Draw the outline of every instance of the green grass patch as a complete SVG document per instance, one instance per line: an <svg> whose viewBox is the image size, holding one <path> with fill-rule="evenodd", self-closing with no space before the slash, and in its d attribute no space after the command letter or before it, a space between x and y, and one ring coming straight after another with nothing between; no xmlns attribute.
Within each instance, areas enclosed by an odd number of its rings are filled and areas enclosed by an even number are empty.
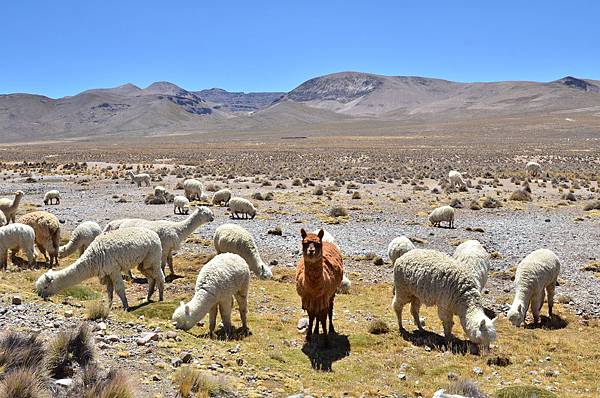
<svg viewBox="0 0 600 398"><path fill-rule="evenodd" d="M66 296L70 296L76 299L84 301L91 300L96 300L100 298L101 294L97 291L83 285L76 285L62 290L61 294Z"/></svg>
<svg viewBox="0 0 600 398"><path fill-rule="evenodd" d="M499 390L494 394L494 397L499 398L558 398L558 395L546 390L537 387L529 386L512 386L510 387L506 387Z"/></svg>
<svg viewBox="0 0 600 398"><path fill-rule="evenodd" d="M142 315L146 318L165 320L170 321L173 313L179 304L179 301L164 301L162 302L154 302L133 310L131 313L137 316L141 316Z"/></svg>

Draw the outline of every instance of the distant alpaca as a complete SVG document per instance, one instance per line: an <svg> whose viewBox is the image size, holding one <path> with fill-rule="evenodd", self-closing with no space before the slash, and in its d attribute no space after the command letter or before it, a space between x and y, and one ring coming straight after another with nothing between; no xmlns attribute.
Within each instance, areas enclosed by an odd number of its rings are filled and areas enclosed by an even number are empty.
<svg viewBox="0 0 600 398"><path fill-rule="evenodd" d="M0 209L4 214L6 219L6 223L14 223L17 210L19 206L21 200L24 195L24 191L17 191L13 200L6 198L0 198Z"/></svg>
<svg viewBox="0 0 600 398"><path fill-rule="evenodd" d="M145 173L139 174L135 174L131 171L129 171L125 174L131 178L131 181L136 183L138 187L141 187L143 182L146 186L150 186L150 181L151 179L149 174Z"/></svg>
<svg viewBox="0 0 600 398"><path fill-rule="evenodd" d="M333 309L335 295L342 282L343 274L343 265L341 252L334 243L323 242L324 231L321 229L318 234L308 233L303 229L301 229L303 255L297 264L296 277L296 289L302 300L302 308L308 312L309 322L306 340L311 342L313 322L316 318L314 333L318 335L320 322L322 326L326 344L328 344L326 323L329 316L329 334L335 333L332 321Z"/></svg>

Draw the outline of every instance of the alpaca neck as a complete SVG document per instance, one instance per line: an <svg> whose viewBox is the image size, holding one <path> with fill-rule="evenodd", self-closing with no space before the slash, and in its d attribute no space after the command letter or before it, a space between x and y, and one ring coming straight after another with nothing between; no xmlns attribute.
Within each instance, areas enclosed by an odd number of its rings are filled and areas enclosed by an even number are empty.
<svg viewBox="0 0 600 398"><path fill-rule="evenodd" d="M525 302L526 304L527 298L529 295L529 289L520 289L518 286L515 293L515 297L511 306L515 311L517 309L519 305L526 307Z"/></svg>
<svg viewBox="0 0 600 398"><path fill-rule="evenodd" d="M304 255L304 262L305 270L304 268L305 277L310 281L318 281L323 279L323 259L322 255L320 256L311 257Z"/></svg>
<svg viewBox="0 0 600 398"><path fill-rule="evenodd" d="M16 195L11 206L11 210L15 210L19 206L22 196L18 195Z"/></svg>
<svg viewBox="0 0 600 398"><path fill-rule="evenodd" d="M194 213L184 220L179 222L175 223L175 229L180 241L192 233L202 224L201 219L200 212Z"/></svg>
<svg viewBox="0 0 600 398"><path fill-rule="evenodd" d="M214 294L206 290L202 289L197 291L191 301L187 304L189 308L190 312L190 316L194 323L199 322L210 310L212 306L216 304Z"/></svg>
<svg viewBox="0 0 600 398"><path fill-rule="evenodd" d="M76 262L61 270L52 272L52 275L57 292L63 289L77 284L85 280L98 275L94 271L96 267L94 267L89 264L88 256L83 255Z"/></svg>

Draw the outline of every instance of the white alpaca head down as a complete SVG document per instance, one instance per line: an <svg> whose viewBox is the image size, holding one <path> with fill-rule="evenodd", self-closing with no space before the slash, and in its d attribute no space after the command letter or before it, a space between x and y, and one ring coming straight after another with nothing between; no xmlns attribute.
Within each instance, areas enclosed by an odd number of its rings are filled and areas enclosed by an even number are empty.
<svg viewBox="0 0 600 398"><path fill-rule="evenodd" d="M477 329L474 336L472 337L472 341L477 344L478 344L486 350L490 348L490 343L496 340L496 335L495 320L498 318L490 319L484 316L481 320Z"/></svg>
<svg viewBox="0 0 600 398"><path fill-rule="evenodd" d="M36 291L39 296L45 299L57 293L57 288L55 284L55 280L53 274L54 271L50 270L38 278L35 285Z"/></svg>
<svg viewBox="0 0 600 398"><path fill-rule="evenodd" d="M188 330L192 328L196 323L192 320L190 307L185 302L181 301L179 306L174 312L172 316L172 320L177 329Z"/></svg>
<svg viewBox="0 0 600 398"><path fill-rule="evenodd" d="M516 307L517 308L511 307L508 312L507 316L509 320L512 324L513 325L517 327L519 326L524 322L525 318L526 309L524 309L522 304L519 303Z"/></svg>

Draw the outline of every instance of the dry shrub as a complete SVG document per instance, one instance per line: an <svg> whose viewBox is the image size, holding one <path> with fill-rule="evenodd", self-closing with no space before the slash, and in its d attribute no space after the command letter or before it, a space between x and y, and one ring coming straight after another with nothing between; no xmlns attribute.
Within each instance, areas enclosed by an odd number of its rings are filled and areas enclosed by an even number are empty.
<svg viewBox="0 0 600 398"><path fill-rule="evenodd" d="M274 199L274 195L273 192L269 192L264 195L264 200L267 201L271 201Z"/></svg>
<svg viewBox="0 0 600 398"><path fill-rule="evenodd" d="M575 193L570 192L561 196L563 200L571 201L573 202L577 200L574 194Z"/></svg>
<svg viewBox="0 0 600 398"><path fill-rule="evenodd" d="M460 199L456 198L455 198L451 201L450 205L451 207L456 208L463 208L463 205Z"/></svg>
<svg viewBox="0 0 600 398"><path fill-rule="evenodd" d="M284 183L281 182L276 185L276 189L280 189L284 190L288 188L287 187Z"/></svg>
<svg viewBox="0 0 600 398"><path fill-rule="evenodd" d="M482 204L484 208L497 208L502 206L501 203L497 200L487 196L483 199L483 203Z"/></svg>
<svg viewBox="0 0 600 398"><path fill-rule="evenodd" d="M302 181L299 179L297 178L292 181L292 186L300 186L302 185Z"/></svg>
<svg viewBox="0 0 600 398"><path fill-rule="evenodd" d="M30 368L20 368L5 374L0 384L0 398L49 398L50 394L45 385L45 376L37 372Z"/></svg>
<svg viewBox="0 0 600 398"><path fill-rule="evenodd" d="M389 333L390 329L386 322L380 319L375 319L370 322L368 327L369 333L374 334L376 335Z"/></svg>
<svg viewBox="0 0 600 398"><path fill-rule="evenodd" d="M159 205L166 204L167 200L163 195L159 195L157 196L153 194L149 194L144 198L144 203L147 205Z"/></svg>
<svg viewBox="0 0 600 398"><path fill-rule="evenodd" d="M319 186L318 186L313 190L313 194L319 196L323 195L324 193L323 187Z"/></svg>
<svg viewBox="0 0 600 398"><path fill-rule="evenodd" d="M86 398L133 398L134 396L133 390L128 378L121 370L112 369L107 373L105 377L99 377L97 366L89 366L84 369L83 382L83 386L75 389L82 391L81 397Z"/></svg>
<svg viewBox="0 0 600 398"><path fill-rule="evenodd" d="M340 205L335 205L337 206L334 206L330 209L329 214L332 217L344 217L348 215L348 212L346 208Z"/></svg>
<svg viewBox="0 0 600 398"><path fill-rule="evenodd" d="M513 192L510 197L509 199L512 201L531 201L532 199L531 194L524 190L520 189L518 190Z"/></svg>
<svg viewBox="0 0 600 398"><path fill-rule="evenodd" d="M110 309L101 301L92 301L87 305L86 310L86 319L91 320L102 320L108 318L109 313Z"/></svg>
<svg viewBox="0 0 600 398"><path fill-rule="evenodd" d="M485 398L487 397L479 388L478 384L472 380L468 379L460 379L450 384L446 390L447 394L456 394L472 398Z"/></svg>
<svg viewBox="0 0 600 398"><path fill-rule="evenodd" d="M17 368L36 368L42 363L45 353L43 342L39 339L37 335L24 335L14 332L7 332L0 340L0 366L6 373Z"/></svg>
<svg viewBox="0 0 600 398"><path fill-rule="evenodd" d="M600 210L600 200L595 200L590 202L589 202L584 205L584 211L599 210Z"/></svg>
<svg viewBox="0 0 600 398"><path fill-rule="evenodd" d="M473 210L481 210L481 206L479 202L476 200L472 200L469 206L470 209Z"/></svg>
<svg viewBox="0 0 600 398"><path fill-rule="evenodd" d="M262 193L258 192L256 192L251 195L252 200L253 199L262 201L263 200L264 200Z"/></svg>
<svg viewBox="0 0 600 398"><path fill-rule="evenodd" d="M213 376L208 373L197 370L187 366L179 369L174 378L174 383L176 384L179 395L183 398L218 396L224 396L231 394L231 390L223 377L218 378Z"/></svg>
<svg viewBox="0 0 600 398"><path fill-rule="evenodd" d="M65 331L61 332L48 343L46 362L48 371L52 377L58 379L73 376L73 363L75 362L83 368L94 361L95 353L91 329L85 324L75 331Z"/></svg>
<svg viewBox="0 0 600 398"><path fill-rule="evenodd" d="M352 195L352 199L356 200L361 199L361 196L359 192L357 191L355 191Z"/></svg>

